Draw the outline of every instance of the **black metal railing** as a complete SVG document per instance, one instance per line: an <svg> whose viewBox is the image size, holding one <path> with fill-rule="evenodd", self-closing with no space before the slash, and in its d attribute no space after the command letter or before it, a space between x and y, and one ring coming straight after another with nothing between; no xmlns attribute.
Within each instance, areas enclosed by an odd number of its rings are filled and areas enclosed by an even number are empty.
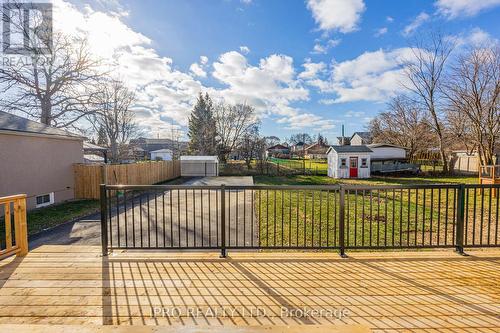
<svg viewBox="0 0 500 333"><path fill-rule="evenodd" d="M450 247L462 252L464 247L499 246L499 185L428 184L423 185L356 186L352 185L294 186L270 186L264 185L242 186L181 186L163 185L141 186L101 186L101 209L103 253L116 249L218 249L224 257L228 249L325 249L339 250L342 255L349 249L443 248Z"/></svg>

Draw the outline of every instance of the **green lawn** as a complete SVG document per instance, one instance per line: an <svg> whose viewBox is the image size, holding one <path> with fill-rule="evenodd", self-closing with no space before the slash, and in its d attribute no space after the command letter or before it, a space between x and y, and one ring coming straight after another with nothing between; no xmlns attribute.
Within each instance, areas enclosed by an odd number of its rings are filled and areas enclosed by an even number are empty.
<svg viewBox="0 0 500 333"><path fill-rule="evenodd" d="M79 200L77 201L66 202L32 210L27 212L28 235L32 235L48 228L58 225L76 218L88 215L98 211L100 206L98 200ZM0 220L0 241L5 242L5 235L4 220L3 216ZM4 247L4 243L0 244Z"/></svg>
<svg viewBox="0 0 500 333"><path fill-rule="evenodd" d="M454 183L477 184L479 179L476 177L450 176L442 177L438 176L434 177L374 177L366 179L336 179L325 176L307 175L293 175L291 176L254 176L254 181L256 184L279 185L316 185L341 184L339 183L348 184L379 185L402 184L415 184L438 183Z"/></svg>
<svg viewBox="0 0 500 333"><path fill-rule="evenodd" d="M345 194L347 243L358 246L369 245L424 245L450 243L453 238L456 209L455 204L456 189L445 189L389 189L391 190L350 191ZM339 193L335 191L302 190L298 191L276 190L262 190L255 193L256 210L260 227L260 238L262 246L315 246L338 245L338 221ZM466 197L466 217L469 222L467 236L469 241L482 239L486 242L489 236L492 240L498 232L494 225L498 217L498 199L492 198L488 190L482 195L471 190ZM341 180L346 184L370 184L375 185L392 184L457 183L476 183L478 179L471 177L428 177L410 178L379 177L363 180ZM283 185L305 185L338 184L340 180L319 176L292 176L272 177L260 176L254 178L256 184ZM476 223L475 228L471 228L474 219Z"/></svg>
<svg viewBox="0 0 500 333"><path fill-rule="evenodd" d="M299 159L290 159L270 158L269 161L278 166L282 169L282 172L286 173L286 169L290 169L294 170L303 171L314 174L325 175L327 174L327 160L313 160L305 159L307 160Z"/></svg>

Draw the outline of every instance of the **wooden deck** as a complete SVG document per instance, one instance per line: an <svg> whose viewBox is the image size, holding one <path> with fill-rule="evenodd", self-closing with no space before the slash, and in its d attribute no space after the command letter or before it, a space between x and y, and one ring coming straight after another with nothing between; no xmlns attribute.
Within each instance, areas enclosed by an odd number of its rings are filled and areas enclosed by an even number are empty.
<svg viewBox="0 0 500 333"><path fill-rule="evenodd" d="M9 258L0 262L0 324L51 324L64 325L87 324L142 325L225 326L225 330L234 326L337 325L361 325L345 330L363 332L363 326L378 331L440 331L498 332L500 325L500 249L469 251L470 256L462 257L451 251L349 253L350 259L340 259L337 254L315 253L230 253L228 259L219 259L217 253L176 253L142 252L116 253L108 257L100 257L100 247L86 246L42 246L22 258ZM315 309L317 313L300 313L304 310Z"/></svg>

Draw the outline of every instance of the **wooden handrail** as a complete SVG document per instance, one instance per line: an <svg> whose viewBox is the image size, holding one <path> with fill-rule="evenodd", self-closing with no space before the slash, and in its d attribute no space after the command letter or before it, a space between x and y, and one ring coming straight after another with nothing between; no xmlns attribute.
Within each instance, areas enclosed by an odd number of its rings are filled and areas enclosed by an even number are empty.
<svg viewBox="0 0 500 333"><path fill-rule="evenodd" d="M5 240L6 248L0 251L0 259L13 254L19 256L25 256L28 252L27 224L26 209L26 194L21 194L19 195L15 195L4 197L0 197L0 205L3 205L4 209L5 231ZM14 234L15 244L13 244L12 215L14 219Z"/></svg>

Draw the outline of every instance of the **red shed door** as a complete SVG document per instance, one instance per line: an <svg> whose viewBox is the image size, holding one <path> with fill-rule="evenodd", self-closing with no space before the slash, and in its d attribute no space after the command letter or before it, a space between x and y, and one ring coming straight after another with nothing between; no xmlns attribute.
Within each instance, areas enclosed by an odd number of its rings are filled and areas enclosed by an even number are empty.
<svg viewBox="0 0 500 333"><path fill-rule="evenodd" d="M349 170L349 177L352 178L357 178L358 176L358 157L350 157Z"/></svg>

